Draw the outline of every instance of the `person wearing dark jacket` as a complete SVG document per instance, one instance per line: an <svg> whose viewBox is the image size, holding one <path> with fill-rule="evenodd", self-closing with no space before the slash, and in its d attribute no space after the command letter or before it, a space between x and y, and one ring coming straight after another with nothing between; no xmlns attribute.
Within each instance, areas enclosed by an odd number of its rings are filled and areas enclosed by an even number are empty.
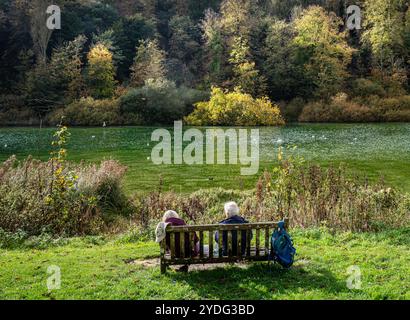
<svg viewBox="0 0 410 320"><path fill-rule="evenodd" d="M249 222L239 215L239 209L238 205L234 202L229 202L225 204L224 208L226 219L218 223L221 224L245 224ZM222 250L223 256L228 256L228 232L223 230L222 241L222 246L223 246ZM238 231L232 231L232 255L234 256L238 255L237 245L238 239ZM245 230L241 232L241 251L242 255L245 255L246 249L247 235ZM219 238L219 234L217 231L215 234L215 240L218 244ZM252 239L252 232L251 237Z"/></svg>
<svg viewBox="0 0 410 320"><path fill-rule="evenodd" d="M194 257L198 255L199 251L199 239L195 232L191 238L190 235L187 231L184 235L185 239L184 244L184 248L185 256L182 258ZM168 225L175 226L183 226L187 223L182 219L179 216L175 211L169 210L164 214L163 218L163 222ZM175 255L177 258L181 258L180 241L180 234L176 232L175 237ZM170 238L170 234L166 234L166 244L167 250L169 250L171 241Z"/></svg>

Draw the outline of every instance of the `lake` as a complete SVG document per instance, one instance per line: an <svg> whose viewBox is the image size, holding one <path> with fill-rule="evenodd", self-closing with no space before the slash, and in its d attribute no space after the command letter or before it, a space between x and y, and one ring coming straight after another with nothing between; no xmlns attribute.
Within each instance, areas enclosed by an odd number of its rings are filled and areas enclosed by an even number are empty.
<svg viewBox="0 0 410 320"><path fill-rule="evenodd" d="M279 146L283 147L285 153L297 154L309 162L336 166L343 162L353 172L361 173L374 180L383 175L387 183L410 192L410 124L393 123L395 124L295 124L279 128L268 127L260 128L260 175L265 169L270 170L275 165ZM157 189L161 175L166 190L173 190L177 192L187 192L203 188L221 187L228 188L252 188L255 184L259 175L247 176L240 176L240 165L154 165L150 157L152 149L158 142L151 142L151 134L157 128L151 127L108 127L106 128L70 128L71 136L68 146L68 159L75 161L99 161L105 158L113 158L128 166L125 187L129 193ZM0 160L3 161L14 154L20 159L29 155L41 159L48 159L51 141L54 128L0 128ZM295 150L288 149L296 146Z"/></svg>

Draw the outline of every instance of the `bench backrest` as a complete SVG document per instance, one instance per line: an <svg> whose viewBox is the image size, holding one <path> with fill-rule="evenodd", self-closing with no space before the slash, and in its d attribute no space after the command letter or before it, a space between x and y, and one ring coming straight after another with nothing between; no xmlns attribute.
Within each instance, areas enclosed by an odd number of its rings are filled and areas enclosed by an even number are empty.
<svg viewBox="0 0 410 320"><path fill-rule="evenodd" d="M189 259L204 259L211 262L224 261L228 259L237 260L238 258L243 259L254 257L268 256L270 251L270 238L273 230L278 228L278 222L268 222L264 223L233 224L217 225L208 225L172 226L168 225L166 229L169 245L170 261L177 260L181 260L181 257L189 262ZM199 239L199 253L197 257L192 257L185 252L188 245L184 242L190 238L189 248L192 248L193 242L192 240L194 232ZM216 231L219 235L218 240L218 251L216 255L214 253L214 239ZM161 256L164 257L166 250L166 238L161 243ZM225 233L227 252L223 253L223 234ZM176 238L179 242L179 251L180 257L176 256ZM209 254L205 255L204 245L206 241L208 244L209 250ZM288 224L288 220L285 218L285 228ZM237 239L236 243L232 242L233 237ZM242 243L242 239L246 239L246 244ZM236 251L232 248L236 245ZM241 236L246 233L246 237ZM251 246L251 241L255 244Z"/></svg>

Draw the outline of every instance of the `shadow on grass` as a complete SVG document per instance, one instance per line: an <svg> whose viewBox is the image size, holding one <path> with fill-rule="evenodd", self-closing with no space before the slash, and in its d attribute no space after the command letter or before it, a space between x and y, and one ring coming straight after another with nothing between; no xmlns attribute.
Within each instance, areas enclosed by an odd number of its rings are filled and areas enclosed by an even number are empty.
<svg viewBox="0 0 410 320"><path fill-rule="evenodd" d="M276 265L270 266L266 263L252 263L246 268L241 268L234 265L223 268L218 268L210 270L192 271L186 274L180 273L170 273L169 275L173 280L185 282L204 299L252 299L256 300L265 299L273 299L277 296L281 296L285 295L291 298L293 294L301 296L305 291L320 291L320 296L329 297L333 296L342 291L346 291L346 284L336 279L330 271L323 269L310 270L299 266L286 270Z"/></svg>

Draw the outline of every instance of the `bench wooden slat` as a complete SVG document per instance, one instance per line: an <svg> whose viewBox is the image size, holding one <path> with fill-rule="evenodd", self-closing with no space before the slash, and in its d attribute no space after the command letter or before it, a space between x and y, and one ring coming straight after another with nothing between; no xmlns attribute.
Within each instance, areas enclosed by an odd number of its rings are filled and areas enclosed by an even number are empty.
<svg viewBox="0 0 410 320"><path fill-rule="evenodd" d="M213 231L242 230L246 230L250 229L255 230L260 229L264 229L267 227L273 229L277 227L276 221L271 223L257 223L241 224L211 225L201 225L197 226L193 225L189 226L172 226L168 225L166 230L168 233L185 231L186 232L191 232L208 231L212 230Z"/></svg>
<svg viewBox="0 0 410 320"><path fill-rule="evenodd" d="M180 232L180 254L181 258L185 258L185 234L184 232Z"/></svg>
<svg viewBox="0 0 410 320"><path fill-rule="evenodd" d="M228 241L228 246L227 244L228 253L227 253L229 257L232 257L233 255L233 238L232 240L233 236L233 231L227 231L228 235L227 233Z"/></svg>
<svg viewBox="0 0 410 320"><path fill-rule="evenodd" d="M176 259L172 261L165 259L165 264L170 265L174 265L195 264L206 264L211 263L207 257L202 258L196 257L198 258L188 258L182 259L176 258ZM239 260L237 256L229 257L225 256L221 258L215 256L212 260L212 263L219 263L236 262ZM267 261L267 257L265 256L257 256L253 255L251 256L246 258L247 261Z"/></svg>
<svg viewBox="0 0 410 320"><path fill-rule="evenodd" d="M246 246L246 256L249 257L250 257L251 253L251 234L252 234L251 230L247 230L246 233L247 231Z"/></svg>
<svg viewBox="0 0 410 320"><path fill-rule="evenodd" d="M237 256L241 257L242 255L242 244L241 246L242 240L242 231L237 231Z"/></svg>
<svg viewBox="0 0 410 320"><path fill-rule="evenodd" d="M269 246L270 248L269 241L270 231L268 227L266 227L265 232L265 255L268 256L269 254Z"/></svg>
<svg viewBox="0 0 410 320"><path fill-rule="evenodd" d="M170 244L171 258L174 259L175 257L175 233L171 233L170 236Z"/></svg>
<svg viewBox="0 0 410 320"><path fill-rule="evenodd" d="M260 252L260 229L256 229L256 256L259 256Z"/></svg>
<svg viewBox="0 0 410 320"><path fill-rule="evenodd" d="M211 261L213 258L213 247L214 241L213 236L213 232L211 229L209 232L209 246L208 244L209 250L209 255L208 257Z"/></svg>
<svg viewBox="0 0 410 320"><path fill-rule="evenodd" d="M203 258L204 256L204 246L203 231L201 231L199 232L200 248L200 257Z"/></svg>
<svg viewBox="0 0 410 320"><path fill-rule="evenodd" d="M220 229L218 232L218 254L219 258L222 258L223 256L223 233Z"/></svg>

